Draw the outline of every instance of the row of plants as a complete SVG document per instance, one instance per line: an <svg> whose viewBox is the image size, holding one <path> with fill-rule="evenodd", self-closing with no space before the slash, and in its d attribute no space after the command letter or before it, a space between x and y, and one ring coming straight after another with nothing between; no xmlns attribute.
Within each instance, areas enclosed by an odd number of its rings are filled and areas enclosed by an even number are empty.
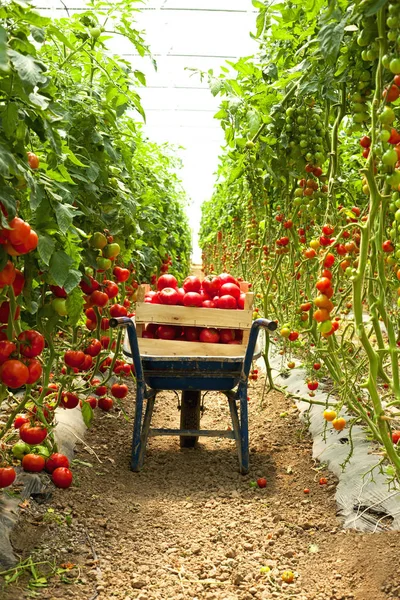
<svg viewBox="0 0 400 600"><path fill-rule="evenodd" d="M217 116L226 135L226 149L220 160L218 181L212 198L202 206L201 243L205 273L228 271L253 283L260 312L280 322L280 336L266 342L265 355L268 375L272 384L268 358L268 345L275 343L287 369L294 368L299 357L309 372L305 390L311 403L321 380L329 376L333 385L324 414L328 431L330 421L339 432L348 426L351 458L353 450L351 433L355 424L363 424L370 438L379 443L380 467L391 481L400 477L400 457L396 424L400 399L399 357L400 335L400 108L400 3L381 0L327 2L323 0L274 4L252 0L259 12L253 36L260 46L256 56L242 58L218 74L207 73L212 93L222 98ZM346 408L351 418L342 418Z"/></svg>
<svg viewBox="0 0 400 600"><path fill-rule="evenodd" d="M135 66L109 51L109 40L119 37L129 41L139 57L150 53L135 25L136 3L125 0L107 6L100 0L92 0L86 11L52 20L36 12L28 1L10 1L0 5L0 395L2 422L0 430L0 487L7 487L15 478L14 462L22 460L23 469L37 472L46 467L58 487L68 487L73 479L66 458L58 456L53 436L55 408L73 409L80 404L85 422L90 425L96 407L109 412L128 394L127 382L134 376L131 365L126 363L121 354L122 331L114 336L108 322L111 317L132 316L139 283L155 281L159 274L169 272L181 279L187 274L190 256L190 233L185 211L186 198L176 173L179 164L170 148L147 141L140 127L144 117L139 88L146 83L144 74Z"/></svg>

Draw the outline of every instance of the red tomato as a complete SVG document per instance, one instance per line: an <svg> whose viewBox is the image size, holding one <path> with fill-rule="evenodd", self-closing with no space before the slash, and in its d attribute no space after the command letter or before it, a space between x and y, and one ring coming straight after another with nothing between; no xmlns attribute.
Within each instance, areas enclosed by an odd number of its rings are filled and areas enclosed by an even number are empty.
<svg viewBox="0 0 400 600"><path fill-rule="evenodd" d="M88 295L91 295L94 291L99 290L100 286L100 284L91 276L85 275L84 277L79 284L83 292Z"/></svg>
<svg viewBox="0 0 400 600"><path fill-rule="evenodd" d="M93 410L96 408L97 404L97 398L94 396L88 396L83 402L86 402L90 405ZM79 404L82 406L82 402Z"/></svg>
<svg viewBox="0 0 400 600"><path fill-rule="evenodd" d="M218 343L220 338L220 336L217 330L213 328L205 328L200 331L200 333L199 338L200 342L209 343Z"/></svg>
<svg viewBox="0 0 400 600"><path fill-rule="evenodd" d="M166 287L174 288L178 288L178 283L176 279L173 275L167 274L163 274L165 275L160 276L157 282L157 290L160 291Z"/></svg>
<svg viewBox="0 0 400 600"><path fill-rule="evenodd" d="M30 168L36 170L39 166L40 162L38 157L35 153L31 152L29 152L27 153L28 163L30 167Z"/></svg>
<svg viewBox="0 0 400 600"><path fill-rule="evenodd" d="M315 391L318 387L319 385L317 381L309 381L307 384L309 390L311 391Z"/></svg>
<svg viewBox="0 0 400 600"><path fill-rule="evenodd" d="M389 86L384 88L384 89L382 93L382 98L386 99L387 102L393 102L398 99L398 98L400 94L400 90L397 85L393 83Z"/></svg>
<svg viewBox="0 0 400 600"><path fill-rule="evenodd" d="M109 298L108 294L99 290L95 290L97 291L92 292L90 296L90 300L92 304L98 306L98 307L102 307L106 306L109 300Z"/></svg>
<svg viewBox="0 0 400 600"><path fill-rule="evenodd" d="M325 267L329 268L333 265L335 261L335 257L332 253L328 253L325 258L323 263Z"/></svg>
<svg viewBox="0 0 400 600"><path fill-rule="evenodd" d="M111 394L116 398L117 398L121 399L126 397L129 391L128 386L125 384L120 384L116 383L111 386Z"/></svg>
<svg viewBox="0 0 400 600"><path fill-rule="evenodd" d="M30 225L22 219L18 217L14 217L9 224L11 229L8 234L8 238L9 242L13 245L19 245L24 243L27 239L30 233L31 229Z"/></svg>
<svg viewBox="0 0 400 600"><path fill-rule="evenodd" d="M63 393L61 398L60 405L64 408L68 409L72 409L79 405L79 397L75 394L71 392L66 392L64 393Z"/></svg>
<svg viewBox="0 0 400 600"><path fill-rule="evenodd" d="M113 270L113 274L115 277L118 283L120 283L124 282L128 280L130 275L130 271L128 269L119 267L120 266L116 266Z"/></svg>
<svg viewBox="0 0 400 600"><path fill-rule="evenodd" d="M8 285L12 285L15 279L16 275L16 270L12 262L8 260L5 266L0 272L0 288L2 288Z"/></svg>
<svg viewBox="0 0 400 600"><path fill-rule="evenodd" d="M344 244L340 244L340 243L335 247L338 254L338 255L342 256L348 253L347 252L347 251Z"/></svg>
<svg viewBox="0 0 400 600"><path fill-rule="evenodd" d="M318 280L316 284L316 288L322 293L325 293L327 289L331 287L331 282L329 278L323 277L322 278Z"/></svg>
<svg viewBox="0 0 400 600"><path fill-rule="evenodd" d="M391 130L391 134L389 139L388 142L389 143L393 145L399 144L400 142L400 135L396 129L392 128Z"/></svg>
<svg viewBox="0 0 400 600"><path fill-rule="evenodd" d="M221 286L222 285L226 283L232 283L240 287L238 281L232 275L225 273L223 273L218 276L218 277L221 282Z"/></svg>
<svg viewBox="0 0 400 600"><path fill-rule="evenodd" d="M212 299L215 295L217 295L221 286L221 281L219 277L212 276L208 276L203 280L202 284L202 288L206 294L207 293Z"/></svg>
<svg viewBox="0 0 400 600"><path fill-rule="evenodd" d="M392 440L393 444L397 444L399 442L400 438L400 432L399 430L395 430L393 431L392 432Z"/></svg>
<svg viewBox="0 0 400 600"><path fill-rule="evenodd" d="M118 285L114 282L110 280L104 280L103 282L104 290L110 300L114 298L118 295L119 291L119 289Z"/></svg>
<svg viewBox="0 0 400 600"><path fill-rule="evenodd" d="M183 305L189 307L198 307L202 306L203 299L200 293L192 291L185 293L184 297L183 298Z"/></svg>
<svg viewBox="0 0 400 600"><path fill-rule="evenodd" d="M107 392L108 389L106 385L100 385L95 388L94 393L97 396L104 396Z"/></svg>
<svg viewBox="0 0 400 600"><path fill-rule="evenodd" d="M328 482L327 478L323 477L322 476L319 480L319 485L326 485Z"/></svg>
<svg viewBox="0 0 400 600"><path fill-rule="evenodd" d="M67 294L64 288L56 285L50 285L49 287L55 296L61 298L67 298Z"/></svg>
<svg viewBox="0 0 400 600"><path fill-rule="evenodd" d="M257 481L257 486L260 488L266 488L267 484L267 482L266 478L258 478Z"/></svg>
<svg viewBox="0 0 400 600"><path fill-rule="evenodd" d="M224 329L220 331L220 343L230 343L230 342L235 340L236 338L235 330L231 329Z"/></svg>
<svg viewBox="0 0 400 600"><path fill-rule="evenodd" d="M205 308L216 308L215 302L212 300L204 300L201 306Z"/></svg>
<svg viewBox="0 0 400 600"><path fill-rule="evenodd" d="M52 453L45 463L46 472L53 473L54 469L62 467L67 468L69 467L69 462L68 458L64 455L60 453Z"/></svg>
<svg viewBox="0 0 400 600"><path fill-rule="evenodd" d="M243 310L245 305L246 294L242 292L237 300L237 308Z"/></svg>
<svg viewBox="0 0 400 600"><path fill-rule="evenodd" d="M25 281L24 275L23 274L20 270L16 269L16 276L13 283L12 284L13 290L16 297L20 295L24 287Z"/></svg>
<svg viewBox="0 0 400 600"><path fill-rule="evenodd" d="M39 355L43 350L45 346L45 341L43 335L38 332L34 330L27 330L20 333L17 339L20 343L19 350L22 356L29 358L33 358Z"/></svg>
<svg viewBox="0 0 400 600"><path fill-rule="evenodd" d="M26 254L33 250L37 248L38 242L38 236L36 232L32 230L31 230L28 236L22 244L15 245L13 246L15 250L18 254Z"/></svg>
<svg viewBox="0 0 400 600"><path fill-rule="evenodd" d="M128 312L126 307L120 304L112 304L110 308L110 313L111 317L118 317L127 316L127 312Z"/></svg>
<svg viewBox="0 0 400 600"><path fill-rule="evenodd" d="M40 472L44 469L45 463L45 458L41 455L29 453L25 455L22 459L22 467L25 471L34 472Z"/></svg>
<svg viewBox="0 0 400 600"><path fill-rule="evenodd" d="M53 471L52 476L52 480L55 485L60 488L64 489L69 488L71 484L73 479L72 472L67 468L62 467L58 467Z"/></svg>
<svg viewBox="0 0 400 600"><path fill-rule="evenodd" d="M67 366L73 368L78 368L83 364L85 359L85 355L84 352L80 351L69 350L65 352L64 357L64 361Z"/></svg>
<svg viewBox="0 0 400 600"><path fill-rule="evenodd" d="M308 259L312 259L315 258L316 254L316 253L315 249L311 248L307 248L304 252L304 256Z"/></svg>
<svg viewBox="0 0 400 600"><path fill-rule="evenodd" d="M17 415L14 421L14 427L15 429L19 429L23 424L28 423L29 423L30 420L28 416L24 415L20 414L22 415Z"/></svg>
<svg viewBox="0 0 400 600"><path fill-rule="evenodd" d="M84 353L91 356L92 357L96 357L101 352L102 348L102 342L97 339L92 339L89 341L89 345L85 348Z"/></svg>
<svg viewBox="0 0 400 600"><path fill-rule="evenodd" d="M161 304L170 305L177 305L180 301L180 294L177 289L171 288L163 288L159 293L159 297Z"/></svg>
<svg viewBox="0 0 400 600"><path fill-rule="evenodd" d="M13 467L9 466L5 467L0 467L0 488L5 488L9 486L15 481L16 477L16 473Z"/></svg>
<svg viewBox="0 0 400 600"><path fill-rule="evenodd" d="M183 288L186 293L193 292L199 292L201 288L201 283L199 278L195 276L189 276L184 280L183 284Z"/></svg>
<svg viewBox="0 0 400 600"><path fill-rule="evenodd" d="M12 359L3 363L0 368L0 378L4 385L13 389L16 389L26 384L29 377L29 371L26 365L24 365L21 361Z"/></svg>
<svg viewBox="0 0 400 600"><path fill-rule="evenodd" d="M383 242L382 247L383 251L389 253L389 252L393 252L394 250L393 244L392 244L391 240L386 240L388 241Z"/></svg>
<svg viewBox="0 0 400 600"><path fill-rule="evenodd" d="M19 429L19 434L21 439L25 442L30 445L37 445L42 443L47 436L47 429L43 426L41 424L33 425L29 423L24 423Z"/></svg>
<svg viewBox="0 0 400 600"><path fill-rule="evenodd" d="M0 306L0 323L8 323L8 320L10 312L10 304L8 301L4 301ZM20 308L18 305L14 316L14 320L18 319L20 312Z"/></svg>
<svg viewBox="0 0 400 600"><path fill-rule="evenodd" d="M298 339L299 335L299 333L295 331L293 331L289 334L288 339L291 341L296 341Z"/></svg>
<svg viewBox="0 0 400 600"><path fill-rule="evenodd" d="M224 295L220 297L219 296L217 303L217 308L220 309L236 309L237 307L237 303L236 298L230 295Z"/></svg>
<svg viewBox="0 0 400 600"><path fill-rule="evenodd" d="M88 371L93 365L93 359L91 355L87 354L85 354L85 359L82 365L80 366L80 370L83 371Z"/></svg>
<svg viewBox="0 0 400 600"><path fill-rule="evenodd" d="M112 399L108 397L100 397L98 401L98 407L102 410L106 412L110 411L113 407L113 403L114 404Z"/></svg>
<svg viewBox="0 0 400 600"><path fill-rule="evenodd" d="M226 283L221 286L220 291L219 293L221 297L225 295L229 295L234 297L237 300L240 296L241 292L240 289L241 288L236 285L232 283Z"/></svg>
<svg viewBox="0 0 400 600"><path fill-rule="evenodd" d="M40 378L42 374L42 366L39 360L35 358L31 358L24 361L28 369L29 373L28 380L27 378L26 384L31 385L37 382Z"/></svg>
<svg viewBox="0 0 400 600"><path fill-rule="evenodd" d="M168 340L172 340L176 338L177 333L177 329L175 326L169 325L162 325L158 327L157 332L156 334L159 339Z"/></svg>
<svg viewBox="0 0 400 600"><path fill-rule="evenodd" d="M200 328L196 327L185 327L184 331L185 339L188 341L198 341L200 332Z"/></svg>
<svg viewBox="0 0 400 600"><path fill-rule="evenodd" d="M315 363L314 362L313 367L315 370L319 370L321 368L321 364L319 363Z"/></svg>
<svg viewBox="0 0 400 600"><path fill-rule="evenodd" d="M0 343L0 365L4 363L7 359L8 360L11 354L16 351L16 345L8 340L1 340Z"/></svg>

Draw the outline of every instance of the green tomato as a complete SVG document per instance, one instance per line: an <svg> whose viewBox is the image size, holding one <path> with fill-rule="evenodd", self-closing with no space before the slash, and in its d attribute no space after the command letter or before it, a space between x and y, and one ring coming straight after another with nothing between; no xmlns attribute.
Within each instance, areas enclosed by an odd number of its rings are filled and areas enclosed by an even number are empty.
<svg viewBox="0 0 400 600"><path fill-rule="evenodd" d="M119 244L114 242L115 243L108 244L103 250L103 256L106 258L114 258L119 255L120 251L120 247Z"/></svg>
<svg viewBox="0 0 400 600"><path fill-rule="evenodd" d="M97 39L101 34L101 29L98 27L94 27L90 29L90 35L93 39Z"/></svg>
<svg viewBox="0 0 400 600"><path fill-rule="evenodd" d="M46 446L40 445L35 447L35 454L38 454L44 457L44 458L48 458L50 455L50 451Z"/></svg>
<svg viewBox="0 0 400 600"><path fill-rule="evenodd" d="M397 305L400 309L400 298L398 298L397 301Z"/></svg>
<svg viewBox="0 0 400 600"><path fill-rule="evenodd" d="M65 316L69 313L68 312L66 304L66 300L62 298L57 298L53 299L51 304L53 309L61 316Z"/></svg>
<svg viewBox="0 0 400 600"><path fill-rule="evenodd" d="M21 440L14 444L12 448L12 452L13 456L19 460L23 460L22 459L24 455L29 453L31 449L30 446Z"/></svg>
<svg viewBox="0 0 400 600"><path fill-rule="evenodd" d="M396 163L398 159L397 152L393 149L387 149L382 156L382 161L384 165L389 166L394 166Z"/></svg>
<svg viewBox="0 0 400 600"><path fill-rule="evenodd" d="M379 120L382 124L387 125L392 124L395 119L395 114L392 108L388 106L385 106L383 110L379 116Z"/></svg>
<svg viewBox="0 0 400 600"><path fill-rule="evenodd" d="M391 56L386 54L382 58L382 63L384 67L384 68L389 69L390 66Z"/></svg>
<svg viewBox="0 0 400 600"><path fill-rule="evenodd" d="M357 112L353 115L353 119L355 123L361 123L367 120L368 118L368 114L364 112L360 113L357 113Z"/></svg>
<svg viewBox="0 0 400 600"><path fill-rule="evenodd" d="M398 28L399 24L399 18L395 16L389 16L387 19L386 23L389 29L394 29Z"/></svg>
<svg viewBox="0 0 400 600"><path fill-rule="evenodd" d="M102 249L107 245L107 239L105 235L103 233L99 232L95 232L90 239L90 244L93 248L101 250Z"/></svg>
<svg viewBox="0 0 400 600"><path fill-rule="evenodd" d="M384 143L388 142L388 139L389 141L391 135L390 131L386 130L382 130L380 134L380 141Z"/></svg>
<svg viewBox="0 0 400 600"><path fill-rule="evenodd" d="M390 71L394 74L399 74L400 72L400 58L395 58L390 61L390 65L389 67Z"/></svg>
<svg viewBox="0 0 400 600"><path fill-rule="evenodd" d="M322 333L328 333L331 331L332 327L332 322L329 320L319 323L318 328L321 334Z"/></svg>
<svg viewBox="0 0 400 600"><path fill-rule="evenodd" d="M101 271L105 271L111 268L112 264L111 260L100 256L96 258L96 263L97 269Z"/></svg>

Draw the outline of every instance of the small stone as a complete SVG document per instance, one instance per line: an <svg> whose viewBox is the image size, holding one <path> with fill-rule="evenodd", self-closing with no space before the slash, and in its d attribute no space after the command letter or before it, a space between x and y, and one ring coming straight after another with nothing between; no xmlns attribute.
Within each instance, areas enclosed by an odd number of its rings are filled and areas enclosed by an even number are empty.
<svg viewBox="0 0 400 600"><path fill-rule="evenodd" d="M232 548L228 550L227 551L225 554L226 557L229 558L235 558L236 556L236 550Z"/></svg>
<svg viewBox="0 0 400 600"><path fill-rule="evenodd" d="M292 558L295 554L293 550L286 550L288 551L284 552L283 556L287 558Z"/></svg>
<svg viewBox="0 0 400 600"><path fill-rule="evenodd" d="M140 589L146 586L146 581L139 579L135 579L131 580L131 587L135 589Z"/></svg>
<svg viewBox="0 0 400 600"><path fill-rule="evenodd" d="M248 551L252 551L253 549L253 545L250 543L244 543L243 545L243 549Z"/></svg>

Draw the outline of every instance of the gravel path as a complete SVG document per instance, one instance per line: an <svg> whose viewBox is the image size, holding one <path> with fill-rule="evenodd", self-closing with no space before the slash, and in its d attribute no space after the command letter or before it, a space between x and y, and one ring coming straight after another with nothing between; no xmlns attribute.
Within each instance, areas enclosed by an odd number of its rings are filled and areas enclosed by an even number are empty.
<svg viewBox="0 0 400 600"><path fill-rule="evenodd" d="M300 600L386 600L400 597L398 565L400 556L397 533L365 534L341 530L334 499L335 481L329 473L318 470L311 458L311 442L291 401L278 392L270 393L259 407L263 380L252 384L250 391L251 473L243 478L238 472L233 441L202 437L198 449L180 450L178 438L150 438L144 470L137 475L129 471L129 459L132 424L116 414L98 413L86 440L102 462L80 444L75 458L84 463L74 466L75 486L66 492L56 490L51 502L41 505L32 502L24 511L20 524L13 536L14 547L23 558L34 550L34 559L54 561L57 566L64 565L65 573L50 577L48 587L37 590L40 600L76 598L80 600L253 600L293 598ZM208 394L202 424L206 428L224 428L230 426L227 401L222 395ZM153 420L155 426L178 427L177 399L173 393L159 395ZM0 591L1 600L21 600L34 597L27 589L27 578L21 578L18 584ZM280 575L289 568L297 575L293 584L284 584ZM268 481L266 489L252 489L250 482L264 475ZM124 401L128 413L132 416L133 400L132 396ZM328 485L319 486L320 476L328 477Z"/></svg>

